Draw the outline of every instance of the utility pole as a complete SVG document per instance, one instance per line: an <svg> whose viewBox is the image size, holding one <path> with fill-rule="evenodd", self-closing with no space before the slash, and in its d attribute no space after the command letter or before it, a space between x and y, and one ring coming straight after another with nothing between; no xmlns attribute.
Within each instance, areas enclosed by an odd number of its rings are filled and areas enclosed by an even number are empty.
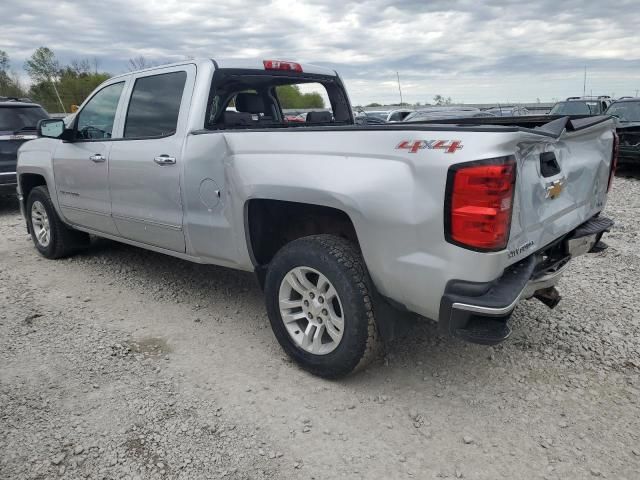
<svg viewBox="0 0 640 480"><path fill-rule="evenodd" d="M66 114L66 112L65 108L55 84L55 78L51 77L49 77L49 81L50 81L52 85L57 98L60 105L64 113Z"/></svg>
<svg viewBox="0 0 640 480"><path fill-rule="evenodd" d="M403 104L402 92L401 87L400 81L399 74L400 73L396 72L397 76L398 88L399 88L400 100L400 106L404 105Z"/></svg>
<svg viewBox="0 0 640 480"><path fill-rule="evenodd" d="M585 64L584 71L583 89L583 97L586 96L586 85L587 71L587 67Z"/></svg>

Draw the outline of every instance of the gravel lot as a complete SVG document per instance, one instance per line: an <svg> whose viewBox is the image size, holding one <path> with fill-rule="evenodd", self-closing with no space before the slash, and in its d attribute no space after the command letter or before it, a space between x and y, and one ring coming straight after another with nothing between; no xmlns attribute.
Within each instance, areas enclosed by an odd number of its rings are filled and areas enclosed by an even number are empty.
<svg viewBox="0 0 640 480"><path fill-rule="evenodd" d="M640 303L637 278L640 271L640 180L618 177L606 212L618 223L607 239L609 251L576 259L559 287L564 299L553 312L536 301L523 302L515 311L513 338L492 349L438 336L433 325L424 323L388 347L386 357L360 374L338 382L323 381L300 370L283 355L270 330L260 291L251 275L182 261L111 242L97 241L88 251L68 260L48 261L37 256L13 200L0 202L0 479L94 478L117 479L197 479L201 478L258 479L406 478L527 479L640 479Z"/></svg>

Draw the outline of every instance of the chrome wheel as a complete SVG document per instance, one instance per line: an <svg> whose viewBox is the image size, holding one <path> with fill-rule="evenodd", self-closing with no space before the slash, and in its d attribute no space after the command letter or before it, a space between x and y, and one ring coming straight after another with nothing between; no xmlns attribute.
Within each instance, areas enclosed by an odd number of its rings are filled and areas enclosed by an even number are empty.
<svg viewBox="0 0 640 480"><path fill-rule="evenodd" d="M51 239L51 230L48 216L45 207L40 201L36 200L32 205L31 210L31 217L32 227L37 241L40 246L45 248L48 247Z"/></svg>
<svg viewBox="0 0 640 480"><path fill-rule="evenodd" d="M290 270L284 277L279 288L279 304L280 314L289 335L298 346L308 352L318 355L325 355L336 349L342 340L344 329L344 314L341 302L336 290L328 279L318 271L309 267L301 266Z"/></svg>

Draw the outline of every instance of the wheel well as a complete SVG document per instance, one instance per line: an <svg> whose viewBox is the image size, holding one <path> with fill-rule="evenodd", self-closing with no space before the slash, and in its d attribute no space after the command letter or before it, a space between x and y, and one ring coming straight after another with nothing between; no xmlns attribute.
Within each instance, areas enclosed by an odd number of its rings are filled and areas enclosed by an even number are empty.
<svg viewBox="0 0 640 480"><path fill-rule="evenodd" d="M20 185L25 204L30 193L33 188L43 185L46 186L46 181L43 176L38 174L27 173L20 175Z"/></svg>
<svg viewBox="0 0 640 480"><path fill-rule="evenodd" d="M325 206L285 201L262 199L257 199L248 201L247 214L247 228L250 251L254 262L257 266L267 265L282 246L298 238L318 234L333 234L349 240L358 246L358 240L354 226L348 215L341 210Z"/></svg>

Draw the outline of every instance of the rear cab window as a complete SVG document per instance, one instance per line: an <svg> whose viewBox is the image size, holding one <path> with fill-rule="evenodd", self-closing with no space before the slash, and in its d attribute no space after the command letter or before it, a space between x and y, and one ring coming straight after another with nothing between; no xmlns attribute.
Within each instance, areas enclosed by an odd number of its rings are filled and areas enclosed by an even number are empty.
<svg viewBox="0 0 640 480"><path fill-rule="evenodd" d="M353 123L350 108L339 79L336 76L298 73L232 69L218 69L214 75L207 110L205 129L291 128L313 126L344 125Z"/></svg>

